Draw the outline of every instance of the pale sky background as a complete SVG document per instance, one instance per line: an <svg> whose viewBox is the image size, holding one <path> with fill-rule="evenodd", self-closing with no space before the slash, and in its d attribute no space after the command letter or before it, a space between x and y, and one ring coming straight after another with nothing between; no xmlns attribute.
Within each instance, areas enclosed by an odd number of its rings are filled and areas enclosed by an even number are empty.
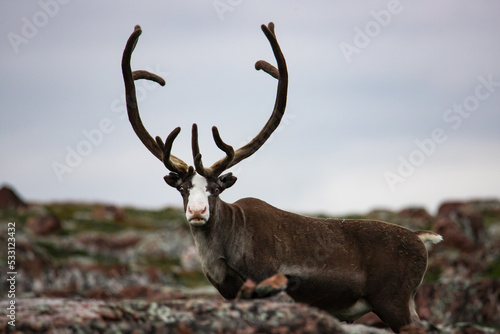
<svg viewBox="0 0 500 334"><path fill-rule="evenodd" d="M133 69L150 69L166 77L166 87L141 84L140 111L149 133L165 138L177 125L183 130L174 144L173 153L192 165L190 124L198 123L205 166L224 156L211 137L211 126L218 125L223 140L237 148L256 135L271 114L278 81L252 67L258 58L276 63L269 45L259 26L274 20L279 41L287 61L290 79L287 110L281 127L256 155L233 168L239 181L220 196L229 203L243 197L256 197L282 209L303 213L321 212L336 216L380 208L397 210L410 206L424 206L433 214L443 200L500 197L500 1L228 1L122 1L14 0L0 2L0 184L11 184L27 201L93 201L152 208L183 204L179 194L162 180L167 170L138 140L124 114L124 88L120 65L123 48L136 23L144 30L132 59ZM85 135L100 127L105 131L91 143ZM67 152L84 152L81 162ZM53 165L66 165L66 171L56 173ZM393 176L392 188L387 180L388 171ZM453 111L462 105L463 114ZM344 51L358 47L354 54Z"/></svg>

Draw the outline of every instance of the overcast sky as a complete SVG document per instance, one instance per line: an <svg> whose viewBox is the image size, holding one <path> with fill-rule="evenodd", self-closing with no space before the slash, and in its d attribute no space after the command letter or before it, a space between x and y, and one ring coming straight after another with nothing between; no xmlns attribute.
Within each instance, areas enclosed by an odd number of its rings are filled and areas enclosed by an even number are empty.
<svg viewBox="0 0 500 334"><path fill-rule="evenodd" d="M397 210L410 206L424 206L433 214L443 200L500 197L500 2L492 1L272 1L215 0L211 1L118 1L18 0L0 2L0 183L12 185L28 201L94 201L154 208L183 204L179 194L162 180L167 170L138 140L125 116L123 80L120 67L122 51L134 25L140 24L144 30L132 59L132 69L149 69L166 78L166 87L138 82L141 117L150 133L165 138L177 125L183 128L173 147L173 154L192 164L190 127L197 122L204 162L208 166L223 156L211 137L211 126L217 125L224 141L238 148L258 133L270 115L275 97L277 80L253 68L259 58L275 63L271 49L259 26L274 20L278 39L287 61L290 82L285 118L271 139L252 157L232 168L239 181L220 196L229 203L243 197L256 197L282 209L303 213L321 212L336 216L380 208Z"/></svg>

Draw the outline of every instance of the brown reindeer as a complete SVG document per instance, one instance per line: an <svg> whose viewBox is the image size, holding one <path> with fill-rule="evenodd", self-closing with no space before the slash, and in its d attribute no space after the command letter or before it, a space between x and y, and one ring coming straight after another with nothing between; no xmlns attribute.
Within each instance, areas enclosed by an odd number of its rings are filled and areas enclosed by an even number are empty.
<svg viewBox="0 0 500 334"><path fill-rule="evenodd" d="M147 79L165 85L164 80L151 72L131 70L130 59L141 32L140 26L136 26L128 41L123 54L122 67L126 91L128 115L134 131L143 143L171 172L164 178L167 184L177 189L182 195L185 212L206 277L225 298L234 299L243 282L249 279L258 282L277 273L284 273L289 279L288 293L297 301L307 303L330 312L341 320L352 321L372 310L395 331L418 319L413 303L413 298L421 282L427 266L427 252L423 241L439 242L442 236L428 231L414 232L399 226L379 221L366 220L318 219L283 211L255 198L244 198L232 204L222 201L219 195L237 181L231 173L221 174L226 170L255 153L277 128L285 111L288 79L286 64L274 31L274 24L270 24L261 28L270 43L277 61L278 69L264 61L257 61L256 66L278 79L277 97L271 117L255 138L236 151L222 140L216 127L212 128L215 143L226 155L208 168L203 166L198 144L197 124L192 127L192 148L194 168L171 154L172 145L181 128L174 129L164 142L158 137L154 140L142 124L137 104L134 80Z"/></svg>

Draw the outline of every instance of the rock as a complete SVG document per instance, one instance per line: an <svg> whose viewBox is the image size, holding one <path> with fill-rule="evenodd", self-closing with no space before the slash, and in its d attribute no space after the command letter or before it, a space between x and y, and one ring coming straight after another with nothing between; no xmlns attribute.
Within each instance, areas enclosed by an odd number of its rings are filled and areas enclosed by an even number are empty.
<svg viewBox="0 0 500 334"><path fill-rule="evenodd" d="M434 325L430 323L424 321L419 323L415 323L402 327L400 333L409 334L499 334L495 329L480 326L468 323L458 323L454 325Z"/></svg>
<svg viewBox="0 0 500 334"><path fill-rule="evenodd" d="M468 201L468 204L472 206L477 210L483 212L489 212L496 213L497 217L500 216L500 200L498 199L476 199L478 200L474 200Z"/></svg>
<svg viewBox="0 0 500 334"><path fill-rule="evenodd" d="M258 284L255 289L255 293L257 298L264 298L272 296L277 294L282 291L283 291L287 288L287 284L288 280L283 274L276 274L266 279Z"/></svg>
<svg viewBox="0 0 500 334"><path fill-rule="evenodd" d="M52 262L49 255L42 250L36 245L32 244L29 240L24 237L18 237L16 241L16 261L18 265L17 271L22 274L16 278L16 290L23 290L23 285L29 287L30 291L37 291L37 288L41 287L36 283L36 279L40 278L45 268L52 266ZM30 278L29 280L23 283L22 277Z"/></svg>
<svg viewBox="0 0 500 334"><path fill-rule="evenodd" d="M190 271L200 271L201 269L201 262L197 251L195 246L194 245L190 245L186 247L185 247L181 254L180 255L180 262L182 269L189 272Z"/></svg>
<svg viewBox="0 0 500 334"><path fill-rule="evenodd" d="M359 324L341 324L341 326L344 331L344 333L355 334L387 334L392 333L394 332L384 329L383 329L372 327L367 326Z"/></svg>
<svg viewBox="0 0 500 334"><path fill-rule="evenodd" d="M476 282L468 280L460 280L448 282L430 283L423 283L416 295L415 300L417 311L421 319L434 323L442 323L451 324L460 322L479 323L484 323L500 325L500 280L484 279Z"/></svg>
<svg viewBox="0 0 500 334"><path fill-rule="evenodd" d="M236 298L237 300L242 299L251 299L255 298L255 291L256 285L251 279L247 279L238 292Z"/></svg>
<svg viewBox="0 0 500 334"><path fill-rule="evenodd" d="M432 216L423 208L408 208L401 210L398 214L398 222L399 224L414 230L426 230L430 228L432 224L433 220Z"/></svg>
<svg viewBox="0 0 500 334"><path fill-rule="evenodd" d="M397 218L397 214L389 210L378 208L380 209L374 209L371 211L366 215L366 219L368 219L379 220L389 222L396 223Z"/></svg>
<svg viewBox="0 0 500 334"><path fill-rule="evenodd" d="M110 235L88 234L77 238L79 243L87 247L94 248L99 252L106 250L124 251L135 246L142 240L141 236L130 233L125 233L118 235Z"/></svg>
<svg viewBox="0 0 500 334"><path fill-rule="evenodd" d="M357 321L355 325L340 324L332 317L304 304L295 303L286 293L284 279L275 277L260 283L245 284L239 300L225 301L207 281L191 259L196 255L191 235L182 215L173 219L147 212L143 217L135 212L133 218L120 224L91 220L96 205L48 206L35 212L33 205L25 214L20 214L16 236L16 301L18 320L15 328L19 333L42 332L152 332L197 333L211 332L232 333L367 333L388 334L389 330L377 328L382 322L371 312ZM459 217L457 231L471 243L466 247L460 247L460 243L434 245L430 251L428 273L416 297L417 310L423 322L408 326L400 331L408 333L455 333L496 333L472 324L488 324L500 328L500 201L465 201L442 209L440 226L446 232L454 231L446 225L453 225ZM46 216L52 212L63 220L64 232L57 237L38 237L21 219L27 216ZM425 210L411 208L393 214L393 223L401 223L410 228L422 229L414 223L425 219ZM8 299L0 300L0 333L6 332L6 303ZM473 227L478 218L484 227L475 234ZM0 244L7 244L8 235L0 232ZM0 295L7 296L6 285L1 285ZM113 230L99 230L100 226L113 225ZM88 213L85 217L75 215L81 212ZM194 285L191 277L199 277ZM379 211L380 216L392 213ZM97 315L88 318L89 312ZM258 286L263 292L255 292ZM138 221L148 222L142 226ZM288 284L293 287L291 279Z"/></svg>
<svg viewBox="0 0 500 334"><path fill-rule="evenodd" d="M441 332L436 327L430 328L428 327L432 327L427 324L423 323L412 323L412 324L404 326L400 329L400 334L438 334Z"/></svg>
<svg viewBox="0 0 500 334"><path fill-rule="evenodd" d="M153 290L151 287L142 285L126 285L119 293L119 298L125 299L129 299L146 298L153 295Z"/></svg>
<svg viewBox="0 0 500 334"><path fill-rule="evenodd" d="M47 298L17 298L15 305L15 328L8 324L11 320L8 316L9 299L0 300L0 332L39 333L112 333L116 332L129 333L302 333L361 334L390 334L389 330L359 325L343 324L327 313L300 303L282 303L263 299L239 301L229 301L209 299L171 300L155 301L135 300L107 301L91 299ZM453 325L434 325L424 321L402 327L400 332L407 334L493 334L498 332L493 329L482 327L469 323L457 323Z"/></svg>
<svg viewBox="0 0 500 334"><path fill-rule="evenodd" d="M474 281L482 277L499 277L500 269L500 233L497 233L497 224L500 228L500 200L475 200L464 202L446 202L441 205L433 229L444 237L444 241L440 244L432 247L429 253L429 260L426 279L447 281L464 280L470 280Z"/></svg>
<svg viewBox="0 0 500 334"><path fill-rule="evenodd" d="M435 231L443 236L444 241L443 244L449 246L465 251L472 251L483 247L485 236L481 212L476 209L474 205L469 204L465 202L446 202L440 206L434 226Z"/></svg>
<svg viewBox="0 0 500 334"><path fill-rule="evenodd" d="M40 236L45 236L53 234L58 234L61 230L61 224L60 220L56 217L51 215L46 215L44 216L40 216L29 219L27 226L35 235Z"/></svg>
<svg viewBox="0 0 500 334"><path fill-rule="evenodd" d="M257 286L250 278L245 282L240 289L235 299L247 299L266 298L271 297L278 294L286 289L288 280L283 274L277 274L268 278L261 282Z"/></svg>
<svg viewBox="0 0 500 334"><path fill-rule="evenodd" d="M7 186L3 186L0 190L0 209L26 209L28 206L17 194L13 189Z"/></svg>
<svg viewBox="0 0 500 334"><path fill-rule="evenodd" d="M458 323L454 328L450 330L450 333L455 334L498 334L498 331L495 330L491 328L488 328L476 325L469 323ZM446 326L444 329L447 330Z"/></svg>
<svg viewBox="0 0 500 334"><path fill-rule="evenodd" d="M124 210L120 208L118 208L112 205L99 205L92 213L92 218L100 220L109 220L118 222L123 221L125 221L126 217Z"/></svg>
<svg viewBox="0 0 500 334"><path fill-rule="evenodd" d="M387 328L387 326L375 313L371 312L369 312L361 317L354 321L355 324L360 324L372 327L383 328Z"/></svg>
<svg viewBox="0 0 500 334"><path fill-rule="evenodd" d="M268 300L270 300L283 303L293 303L295 302L293 298L286 293L285 291L282 291L278 293L271 296L272 297L267 297Z"/></svg>
<svg viewBox="0 0 500 334"><path fill-rule="evenodd" d="M347 333L335 318L326 313L302 304L281 303L262 299L238 302L232 301L195 299L187 300L175 300L156 302L148 302L141 300L124 300L117 302L108 302L84 299L76 300L58 298L50 299L16 299L15 328L9 326L6 314L9 300L0 300L0 332L6 332L13 329L23 332L34 332L42 331L48 333L70 332L97 333L126 332L185 333L338 333ZM370 330L362 333L376 333Z"/></svg>

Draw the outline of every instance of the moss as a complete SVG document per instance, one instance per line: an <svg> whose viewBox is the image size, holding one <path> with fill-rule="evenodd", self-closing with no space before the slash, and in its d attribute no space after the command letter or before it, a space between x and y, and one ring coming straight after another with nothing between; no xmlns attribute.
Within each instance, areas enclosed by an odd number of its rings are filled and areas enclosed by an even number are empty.
<svg viewBox="0 0 500 334"><path fill-rule="evenodd" d="M147 225L153 228L168 228L180 226L185 225L185 221L184 214L182 210L178 208L166 208L158 210L146 210L128 207L124 209L125 214L130 221L137 222L133 225Z"/></svg>
<svg viewBox="0 0 500 334"><path fill-rule="evenodd" d="M26 223L32 214L28 211L27 210L5 209L1 209L0 212L0 223L16 222L16 230L25 226Z"/></svg>
<svg viewBox="0 0 500 334"><path fill-rule="evenodd" d="M485 271L485 277L496 279L500 278L500 255L497 255L494 261L490 263L489 264Z"/></svg>
<svg viewBox="0 0 500 334"><path fill-rule="evenodd" d="M174 274L174 278L178 283L179 284L187 287L190 288L200 287L208 285L209 283L202 271L194 271L192 272L184 272L176 273Z"/></svg>
<svg viewBox="0 0 500 334"><path fill-rule="evenodd" d="M180 262L178 258L156 257L142 255L137 258L137 264L142 265L146 267L154 267L158 269L163 272L172 272L174 268L180 266Z"/></svg>
<svg viewBox="0 0 500 334"><path fill-rule="evenodd" d="M106 266L110 266L122 264L122 260L121 262L117 257L109 255L95 254L91 256L90 257L97 263L102 264Z"/></svg>
<svg viewBox="0 0 500 334"><path fill-rule="evenodd" d="M482 213L482 217L484 226L487 227L491 225L492 224L500 222L500 212L497 210L484 210Z"/></svg>
<svg viewBox="0 0 500 334"><path fill-rule="evenodd" d="M83 232L87 232L96 231L104 233L114 233L119 232L124 230L123 226L120 226L120 224L114 222L103 220L78 220L74 225L74 230L71 231L71 234Z"/></svg>
<svg viewBox="0 0 500 334"><path fill-rule="evenodd" d="M77 256L88 256L87 252L81 249L67 248L68 247L61 248L54 244L46 241L36 241L37 246L43 249L52 257L56 259L66 259L70 257Z"/></svg>
<svg viewBox="0 0 500 334"><path fill-rule="evenodd" d="M86 213L89 215L99 206L96 204L92 204L70 203L51 203L44 206L47 211L51 214L55 215L62 220L68 219L72 219L82 213Z"/></svg>
<svg viewBox="0 0 500 334"><path fill-rule="evenodd" d="M442 273L442 268L438 266L433 266L429 268L428 268L424 276L423 281L424 282L437 282L440 277Z"/></svg>
<svg viewBox="0 0 500 334"><path fill-rule="evenodd" d="M46 305L38 305L35 311L36 314L39 315L51 315L55 313L53 309L50 306Z"/></svg>

